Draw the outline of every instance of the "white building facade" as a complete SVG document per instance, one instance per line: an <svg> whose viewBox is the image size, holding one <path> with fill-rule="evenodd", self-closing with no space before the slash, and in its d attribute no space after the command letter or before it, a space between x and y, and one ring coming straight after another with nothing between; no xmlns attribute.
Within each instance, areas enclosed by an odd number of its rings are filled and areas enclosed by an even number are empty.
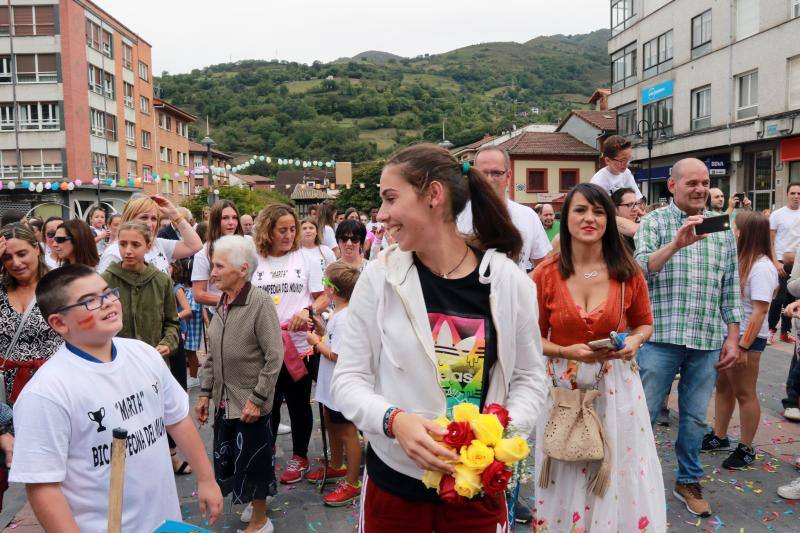
<svg viewBox="0 0 800 533"><path fill-rule="evenodd" d="M640 169L634 174L651 203L667 198L666 181L675 162L685 157L697 157L708 164L714 185L728 193L746 191L758 209L778 207L784 204L786 183L800 180L800 0L610 0L612 37L608 44L612 73L612 90L608 107L617 111L617 130L634 142L634 160ZM648 156L647 137L653 138L651 160Z"/></svg>

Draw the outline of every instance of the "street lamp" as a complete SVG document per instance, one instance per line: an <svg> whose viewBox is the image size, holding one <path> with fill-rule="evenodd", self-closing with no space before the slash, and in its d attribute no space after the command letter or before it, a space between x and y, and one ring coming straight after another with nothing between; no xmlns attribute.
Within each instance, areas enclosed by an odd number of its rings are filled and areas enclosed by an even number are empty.
<svg viewBox="0 0 800 533"><path fill-rule="evenodd" d="M445 131L446 117L447 116L443 117L442 130L442 141L438 145L448 150L452 148L454 144L446 139Z"/></svg>
<svg viewBox="0 0 800 533"><path fill-rule="evenodd" d="M636 136L647 141L648 157L648 182L650 182L652 178L652 148L656 139L663 139L667 137L664 131L665 126L662 122L657 120L652 122L642 118L637 124ZM654 130L658 131L657 137L654 137ZM647 136L645 139L642 134L643 130Z"/></svg>
<svg viewBox="0 0 800 533"><path fill-rule="evenodd" d="M212 146L216 144L208 134L201 140L201 144L205 145L207 152L207 187L208 189L207 202L209 206L213 205L216 199L214 193L214 187L211 169L212 163Z"/></svg>

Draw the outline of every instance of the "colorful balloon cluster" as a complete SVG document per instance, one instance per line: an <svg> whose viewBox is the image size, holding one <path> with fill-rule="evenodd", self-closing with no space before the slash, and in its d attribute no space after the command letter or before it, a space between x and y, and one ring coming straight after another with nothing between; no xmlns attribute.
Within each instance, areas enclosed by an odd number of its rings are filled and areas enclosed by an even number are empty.
<svg viewBox="0 0 800 533"><path fill-rule="evenodd" d="M324 161L318 160L306 160L296 159L276 158L275 163L280 166L311 168L335 168L336 164L335 160ZM253 155L253 157L243 163L234 166L226 165L225 169L237 172L244 170L258 162L265 162L270 165L274 159L272 157L263 155Z"/></svg>

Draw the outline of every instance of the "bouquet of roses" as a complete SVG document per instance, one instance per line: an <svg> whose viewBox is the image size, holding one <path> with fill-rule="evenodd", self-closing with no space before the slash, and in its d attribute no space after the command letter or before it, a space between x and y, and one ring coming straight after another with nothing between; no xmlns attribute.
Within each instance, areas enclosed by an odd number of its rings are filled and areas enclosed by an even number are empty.
<svg viewBox="0 0 800 533"><path fill-rule="evenodd" d="M453 421L443 417L433 420L449 432L444 436L436 435L436 439L459 456L459 460L454 464L455 473L451 475L436 471L425 470L422 480L426 487L436 489L441 499L446 503L458 503L482 494L493 495L505 491L512 477L514 465L527 457L530 451L526 441L523 437L507 435L510 418L507 410L499 404L491 404L485 407L482 414L474 404L462 403L453 408Z"/></svg>

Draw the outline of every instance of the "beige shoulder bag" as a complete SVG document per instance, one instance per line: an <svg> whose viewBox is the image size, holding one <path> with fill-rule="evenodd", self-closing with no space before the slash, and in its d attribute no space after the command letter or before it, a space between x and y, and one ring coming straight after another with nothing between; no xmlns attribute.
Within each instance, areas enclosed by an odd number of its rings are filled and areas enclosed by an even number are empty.
<svg viewBox="0 0 800 533"><path fill-rule="evenodd" d="M550 485L550 464L552 460L571 462L601 462L597 472L590 478L588 487L595 495L603 497L610 483L611 465L610 452L602 423L595 409L595 400L600 394L598 387L604 373L604 365L601 364L592 388L585 390L558 387L555 374L551 371L553 384L550 392L553 404L544 432L543 446L544 460L540 470L539 485L542 489ZM624 312L625 281L621 289L621 306L620 317L615 331L619 329Z"/></svg>

